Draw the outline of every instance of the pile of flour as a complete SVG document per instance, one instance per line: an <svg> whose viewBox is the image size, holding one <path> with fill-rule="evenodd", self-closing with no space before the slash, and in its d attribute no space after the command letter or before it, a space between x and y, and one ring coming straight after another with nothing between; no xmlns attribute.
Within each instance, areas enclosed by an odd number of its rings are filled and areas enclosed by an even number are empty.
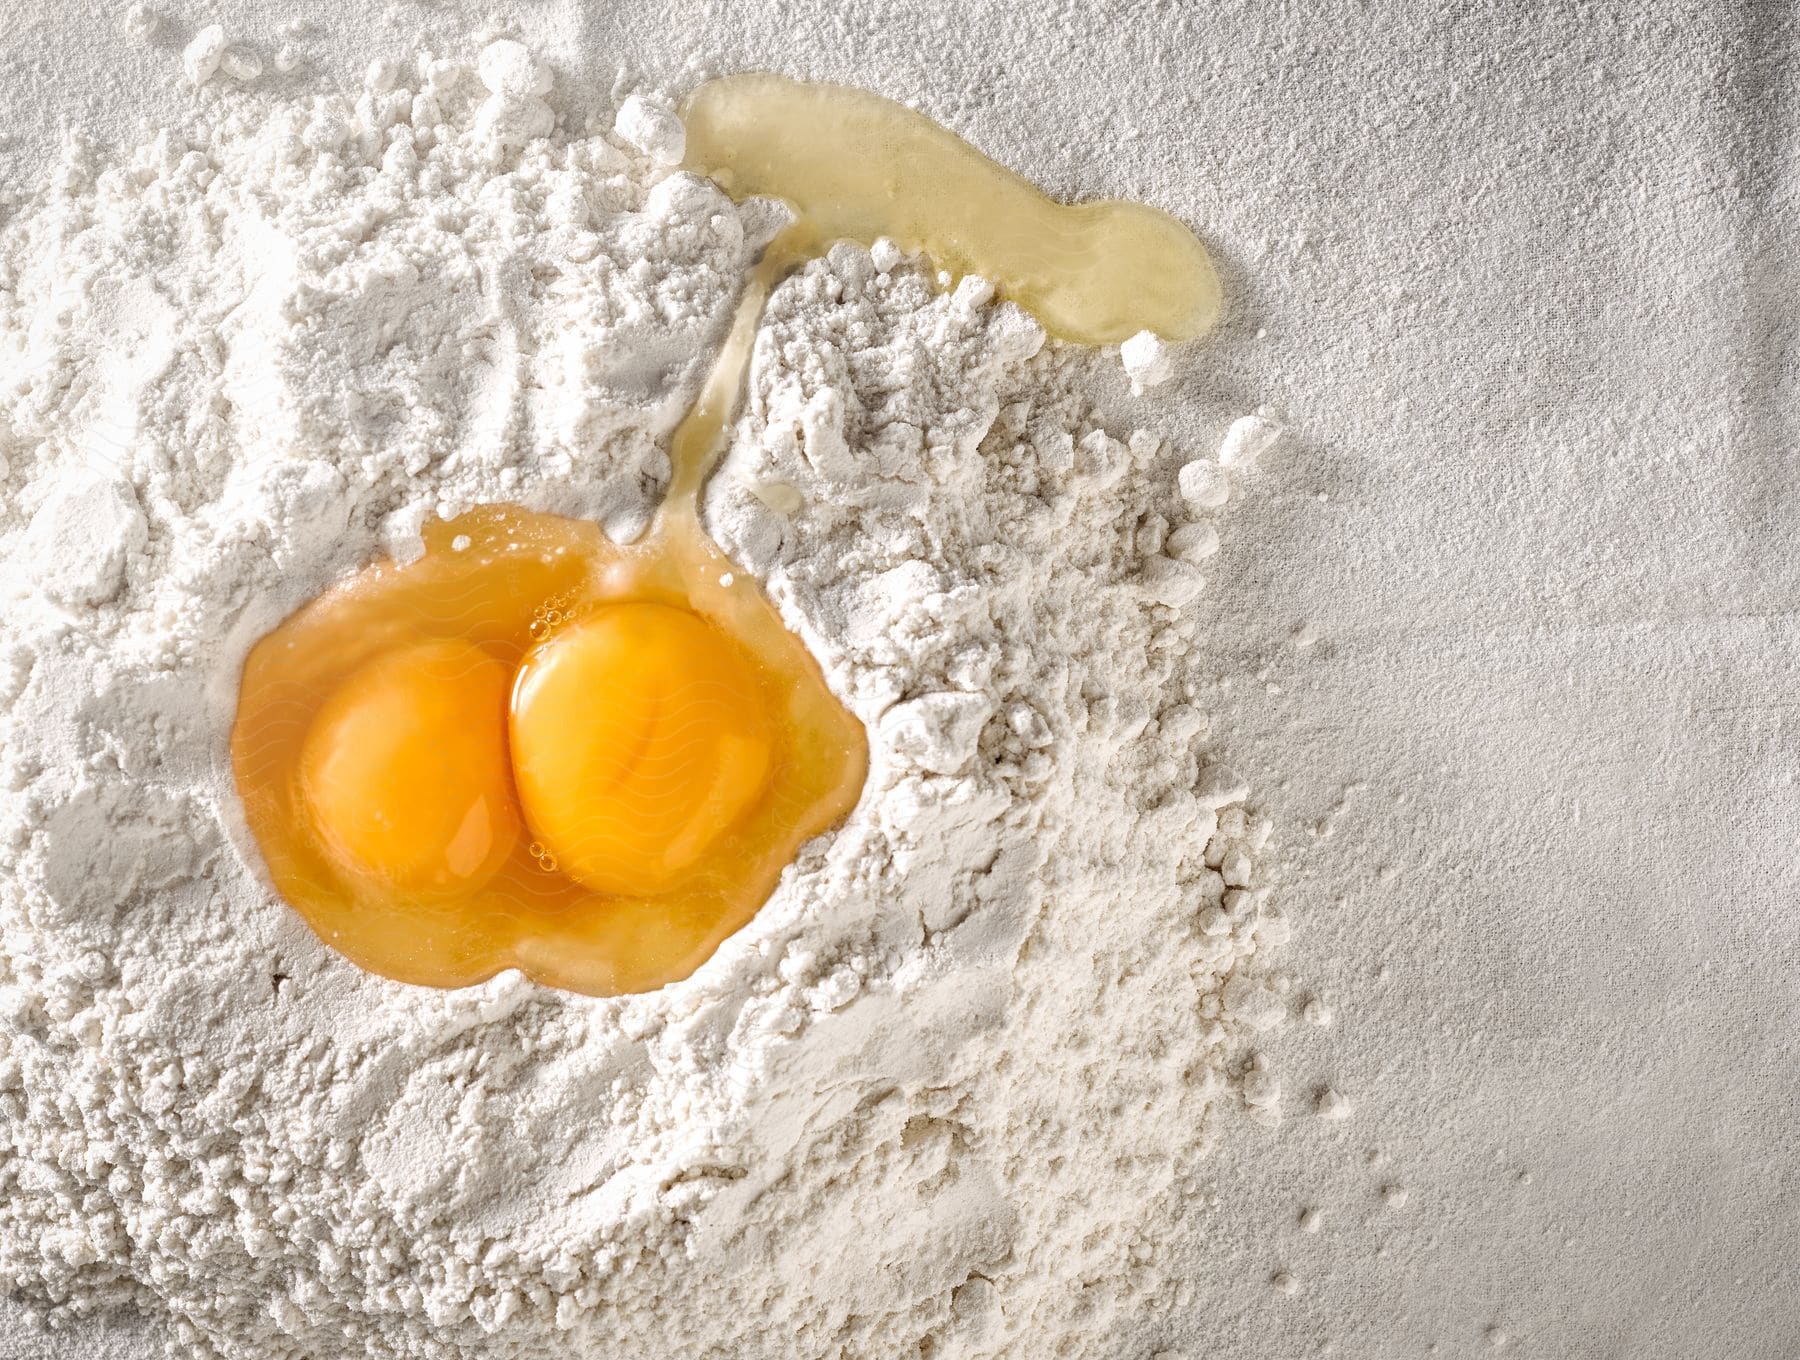
<svg viewBox="0 0 1800 1360"><path fill-rule="evenodd" d="M50 1325L120 1304L166 1315L172 1355L566 1357L579 1345L649 1357L1148 1354L1190 1287L1169 1263L1199 1235L1206 1147L1225 1122L1279 1119L1281 1086L1260 1045L1300 1000L1267 957L1288 931L1257 864L1270 828L1212 754L1191 610L1219 511L1272 426L1239 422L1222 465L1104 425L1085 395L1098 356L1057 346L977 279L950 289L894 248L837 248L775 291L757 345L746 412L706 507L720 544L759 578L871 735L873 773L849 822L805 848L761 914L693 977L649 996L586 1000L503 977L457 993L410 988L365 975L321 945L260 881L223 760L242 655L282 615L377 553L416 554L421 523L490 500L597 518L619 537L640 530L669 470L661 444L703 373L747 269L781 217L677 171L680 126L657 100L629 100L615 130L595 135L559 112L552 75L516 44L371 69L361 92L282 103L256 93L260 58L205 32L193 119L116 156L83 144L0 224L0 854L0 1278ZM1167 370L1147 341L1126 355L1141 386Z"/></svg>

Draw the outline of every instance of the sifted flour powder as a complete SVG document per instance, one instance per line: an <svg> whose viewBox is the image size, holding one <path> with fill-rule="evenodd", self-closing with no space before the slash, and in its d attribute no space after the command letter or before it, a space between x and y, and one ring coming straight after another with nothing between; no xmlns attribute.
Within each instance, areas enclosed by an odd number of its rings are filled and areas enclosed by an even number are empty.
<svg viewBox="0 0 1800 1360"><path fill-rule="evenodd" d="M977 279L949 291L890 245L839 247L775 291L757 343L746 414L706 503L716 537L766 588L870 732L874 769L848 824L805 848L762 913L692 978L651 995L598 1001L539 990L509 975L451 994L366 977L320 944L259 882L221 757L246 647L293 606L380 550L413 554L424 519L503 499L639 531L669 470L660 445L694 388L748 266L782 217L670 169L681 128L662 103L628 100L609 136L560 125L550 75L518 44L494 43L476 60L373 66L359 95L277 104L207 76L190 127L163 131L117 160L84 145L0 229L1 696L6 704L0 798L0 1279L56 1322L121 1303L167 1314L172 1355L562 1357L572 1340L669 1357L1148 1354L1191 1287L1168 1261L1198 1234L1204 1150L1227 1109L1278 1120L1281 1086L1260 1045L1290 1011L1290 983L1266 961L1288 931L1257 866L1270 829L1209 751L1209 718L1192 705L1202 646L1182 612L1218 539L1211 520L1251 461L1182 460L1146 431L1115 439L1085 395L1097 356L1057 346ZM1145 381L1164 357L1146 341L1128 358ZM1279 429L1264 419L1232 448L1265 447Z"/></svg>

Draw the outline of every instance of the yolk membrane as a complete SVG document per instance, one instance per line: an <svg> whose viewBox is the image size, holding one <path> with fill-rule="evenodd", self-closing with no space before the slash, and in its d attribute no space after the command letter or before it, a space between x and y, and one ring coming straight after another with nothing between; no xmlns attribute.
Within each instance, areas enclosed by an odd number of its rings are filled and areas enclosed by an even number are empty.
<svg viewBox="0 0 1800 1360"><path fill-rule="evenodd" d="M379 656L353 675L324 702L312 724L299 758L301 790L322 840L340 867L390 891L435 896L471 891L486 883L511 853L519 837L519 822L507 760L506 709L510 673L500 662L466 641L438 640Z"/></svg>
<svg viewBox="0 0 1800 1360"><path fill-rule="evenodd" d="M600 893L665 892L763 792L775 755L775 733L760 679L744 649L694 614L659 603L612 605L532 649L519 672L512 705L512 750L519 794L531 832L566 873Z"/></svg>

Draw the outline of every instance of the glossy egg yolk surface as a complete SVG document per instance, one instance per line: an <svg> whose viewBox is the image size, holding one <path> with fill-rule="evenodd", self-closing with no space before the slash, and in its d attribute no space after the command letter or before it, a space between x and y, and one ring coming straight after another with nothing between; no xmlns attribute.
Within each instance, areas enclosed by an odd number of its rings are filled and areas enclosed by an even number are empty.
<svg viewBox="0 0 1800 1360"><path fill-rule="evenodd" d="M521 832L507 750L507 709L511 675L499 661L466 641L444 640L422 643L377 656L330 695L313 720L300 755L301 802L311 813L321 841L344 872L396 893L447 896L483 887L511 854Z"/></svg>
<svg viewBox="0 0 1800 1360"><path fill-rule="evenodd" d="M541 981L593 994L646 990L687 975L757 910L800 845L841 818L858 798L867 766L862 726L836 702L806 649L689 519L666 525L640 545L617 547L588 522L492 506L427 530L424 558L407 566L379 562L302 608L251 649L241 682L231 759L249 830L276 890L334 947L368 969L404 981L456 987L514 966Z"/></svg>
<svg viewBox="0 0 1800 1360"><path fill-rule="evenodd" d="M774 760L777 737L764 688L751 659L729 638L693 614L661 603L629 603L605 608L533 650L519 672L512 706L512 748L519 794L534 834L566 874L600 892L666 891L763 795Z"/></svg>

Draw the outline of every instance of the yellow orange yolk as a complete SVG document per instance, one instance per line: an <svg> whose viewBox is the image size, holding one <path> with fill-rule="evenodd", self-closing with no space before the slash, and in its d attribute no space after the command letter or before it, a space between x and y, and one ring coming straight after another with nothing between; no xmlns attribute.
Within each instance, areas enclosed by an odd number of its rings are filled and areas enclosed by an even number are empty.
<svg viewBox="0 0 1800 1360"><path fill-rule="evenodd" d="M512 853L520 830L507 751L505 722L510 670L467 641L430 641L377 657L352 675L321 706L301 747L299 775L302 796L322 840L342 868L389 891L431 896L471 891L486 883Z"/></svg>
<svg viewBox="0 0 1800 1360"><path fill-rule="evenodd" d="M514 689L511 725L514 772L525 817L535 838L566 873L596 891L614 893L666 891L764 794L777 741L768 698L752 661L739 645L691 612L651 602L611 606L552 637L528 654Z"/></svg>

